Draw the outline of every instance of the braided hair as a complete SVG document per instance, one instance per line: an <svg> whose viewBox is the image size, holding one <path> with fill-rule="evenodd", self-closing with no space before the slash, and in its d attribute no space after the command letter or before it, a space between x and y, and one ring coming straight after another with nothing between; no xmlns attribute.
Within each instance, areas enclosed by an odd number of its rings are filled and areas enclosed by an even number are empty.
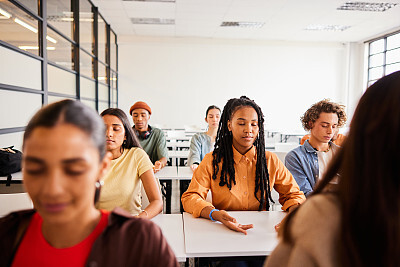
<svg viewBox="0 0 400 267"><path fill-rule="evenodd" d="M228 129L227 123L231 120L234 113L239 109L243 107L252 107L257 112L259 132L254 144L256 148L257 161L256 163L255 190L254 194L256 198L260 203L259 210L269 210L270 204L269 200L274 203L271 196L269 176L265 154L264 125L264 116L259 106L252 100L245 96L241 96L240 98L233 98L227 101L222 113L216 138L213 154L213 172L212 179L216 180L219 172L220 181L219 184L221 187L226 185L231 190L232 185L236 185L232 143L233 139L232 134ZM222 167L220 171L219 164L222 160Z"/></svg>

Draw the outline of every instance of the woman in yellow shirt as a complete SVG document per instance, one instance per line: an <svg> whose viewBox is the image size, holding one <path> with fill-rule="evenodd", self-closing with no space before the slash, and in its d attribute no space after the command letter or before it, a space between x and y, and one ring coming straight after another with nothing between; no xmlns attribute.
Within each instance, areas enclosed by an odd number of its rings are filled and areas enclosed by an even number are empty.
<svg viewBox="0 0 400 267"><path fill-rule="evenodd" d="M271 202L271 189L274 188L280 195L279 202L283 205L282 209L289 211L306 200L293 177L276 155L265 150L264 131L264 118L260 107L253 101L243 95L242 97L230 99L224 107L220 122L214 151L207 154L194 173L188 189L182 196L182 203L185 210L197 217L202 217L221 222L230 229L245 233L253 225L241 225L224 210L269 210ZM212 194L212 204L205 200L209 189Z"/></svg>
<svg viewBox="0 0 400 267"><path fill-rule="evenodd" d="M106 127L106 145L107 151L111 152L112 156L111 166L108 172L102 179L104 183L97 207L106 210L112 210L117 207L121 207L133 215L137 215L140 217L152 218L162 211L162 200L158 183L154 175L153 166L145 151L141 149L139 142L133 132L126 115L123 111L117 108L110 108L103 111L101 114ZM150 204L143 210L141 203L141 192L142 182Z"/></svg>

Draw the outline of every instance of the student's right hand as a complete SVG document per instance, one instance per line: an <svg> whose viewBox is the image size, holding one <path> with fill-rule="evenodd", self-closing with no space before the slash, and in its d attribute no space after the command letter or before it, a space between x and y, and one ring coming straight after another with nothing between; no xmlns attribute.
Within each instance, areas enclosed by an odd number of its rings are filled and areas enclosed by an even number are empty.
<svg viewBox="0 0 400 267"><path fill-rule="evenodd" d="M253 224L243 225L238 223L235 218L231 217L227 212L223 210L218 210L220 211L215 211L212 213L212 217L216 220L221 222L223 224L230 229L235 231L245 233L243 234L247 235L247 231L246 230L253 228Z"/></svg>
<svg viewBox="0 0 400 267"><path fill-rule="evenodd" d="M199 165L197 164L192 164L190 167L193 172L196 170Z"/></svg>

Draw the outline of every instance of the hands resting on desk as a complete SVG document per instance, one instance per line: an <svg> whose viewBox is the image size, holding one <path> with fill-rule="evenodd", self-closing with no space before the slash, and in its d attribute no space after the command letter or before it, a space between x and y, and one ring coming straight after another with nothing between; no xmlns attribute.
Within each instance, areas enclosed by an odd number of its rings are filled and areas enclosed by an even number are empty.
<svg viewBox="0 0 400 267"><path fill-rule="evenodd" d="M253 224L249 224L243 225L237 222L237 220L233 217L228 214L225 210L216 210L212 212L212 218L217 221L221 222L223 224L228 228L234 231L241 232L247 235L247 230L253 228ZM201 216L204 218L209 218L209 215L212 209L212 207L206 207L201 211ZM288 210L289 213L296 209L300 205L293 205L295 206L291 206ZM280 228L282 222L281 222L274 226L277 233Z"/></svg>
<svg viewBox="0 0 400 267"><path fill-rule="evenodd" d="M230 229L235 231L245 233L243 234L247 235L247 231L246 230L253 228L253 224L251 224L243 225L238 223L235 218L231 217L226 211L222 210L218 211L214 211L212 214L214 215L212 215L215 220L219 221L223 224Z"/></svg>

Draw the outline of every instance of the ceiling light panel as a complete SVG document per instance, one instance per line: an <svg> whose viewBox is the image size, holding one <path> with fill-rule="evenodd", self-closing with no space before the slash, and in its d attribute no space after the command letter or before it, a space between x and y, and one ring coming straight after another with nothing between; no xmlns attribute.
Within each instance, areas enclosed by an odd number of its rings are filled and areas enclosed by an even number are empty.
<svg viewBox="0 0 400 267"><path fill-rule="evenodd" d="M175 24L175 20L174 19L170 19L152 18L131 18L131 22L134 24L150 24L155 25L153 24L162 25L173 25Z"/></svg>
<svg viewBox="0 0 400 267"><path fill-rule="evenodd" d="M306 27L305 30L312 31L342 31L346 30L352 26L336 25L323 25L311 24Z"/></svg>
<svg viewBox="0 0 400 267"><path fill-rule="evenodd" d="M243 22L227 21L223 21L220 26L223 27L236 27L253 28L260 28L266 23L262 22Z"/></svg>
<svg viewBox="0 0 400 267"><path fill-rule="evenodd" d="M347 2L341 6L336 9L341 10L361 11L377 12L383 12L391 8L395 7L398 3L380 3L360 2Z"/></svg>

